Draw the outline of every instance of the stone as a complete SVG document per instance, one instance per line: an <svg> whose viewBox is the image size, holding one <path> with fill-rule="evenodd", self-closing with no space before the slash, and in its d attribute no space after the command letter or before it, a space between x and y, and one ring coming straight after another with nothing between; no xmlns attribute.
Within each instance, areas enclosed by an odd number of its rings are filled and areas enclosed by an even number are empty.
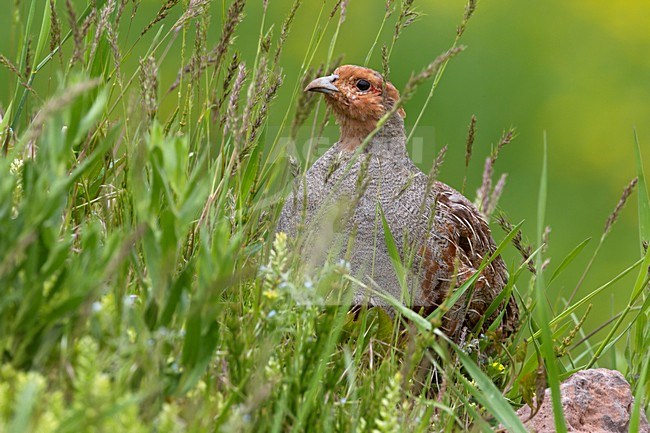
<svg viewBox="0 0 650 433"><path fill-rule="evenodd" d="M629 384L620 372L603 368L599 368L577 372L561 384L562 404L567 427L569 432L582 433L621 433L629 431L629 423L634 401ZM555 432L554 422L550 389L546 389L544 401L539 411L532 419L528 420L532 409L526 405L517 411L519 418L525 422L525 426L532 431L539 433ZM650 425L642 410L639 429L639 433L650 433Z"/></svg>

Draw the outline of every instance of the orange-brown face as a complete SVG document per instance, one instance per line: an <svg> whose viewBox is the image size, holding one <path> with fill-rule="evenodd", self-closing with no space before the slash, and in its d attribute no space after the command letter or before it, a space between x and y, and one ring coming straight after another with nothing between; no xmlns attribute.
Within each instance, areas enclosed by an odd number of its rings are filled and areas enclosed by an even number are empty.
<svg viewBox="0 0 650 433"><path fill-rule="evenodd" d="M304 91L313 91L325 94L327 102L333 109L339 123L344 122L351 122L363 124L370 123L376 123L393 105L399 98L399 94L396 88L389 82L384 83L383 77L377 72L368 68L351 65L345 65L336 69L332 75L318 78L313 81L306 87ZM405 112L400 107L399 114L404 118Z"/></svg>

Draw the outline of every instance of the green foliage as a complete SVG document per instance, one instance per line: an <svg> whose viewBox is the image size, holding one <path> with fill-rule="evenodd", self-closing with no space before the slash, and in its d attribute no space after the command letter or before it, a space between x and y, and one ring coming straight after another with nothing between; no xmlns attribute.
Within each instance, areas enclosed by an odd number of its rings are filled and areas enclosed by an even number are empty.
<svg viewBox="0 0 650 433"><path fill-rule="evenodd" d="M73 2L34 1L15 13L23 31L14 94L0 122L0 352L0 432L154 431L158 432L251 431L488 431L502 424L516 431L523 429L513 410L577 369L596 364L629 334L623 370L635 388L635 422L646 407L650 388L646 349L650 340L647 268L650 253L576 302L569 298L561 311L552 312L544 296L556 276L577 263L586 241L571 251L550 277L546 277L544 228L540 218L538 248L511 270L511 279L501 300L513 293L522 309L521 331L505 341L497 334L498 322L485 324L486 332L468 330L467 341L455 346L439 331L443 314L479 277L472 276L426 319L396 302L393 316L374 308L350 311L351 293L360 286L346 261L332 260L317 268L296 253L299 242L274 231L279 207L291 181L288 144L282 138L289 135L292 102L278 131L268 127L268 112L279 91L296 99L302 83L282 84L281 52L300 2L289 8L280 35L263 19L254 59L242 57L233 36L243 16L244 1L236 0L212 11L204 2L167 2L142 33L129 31L139 3L105 1L75 12ZM603 340L583 329L590 301L610 289L632 270L639 272L627 305L616 317ZM328 28L337 32L344 24L346 2L325 2L334 9L320 13L299 74L306 75ZM158 65L175 61L180 73L171 89L159 89ZM493 256L485 258L483 267L512 243L520 242L524 222L510 228ZM382 217L384 236L401 281L405 278L395 243ZM391 46L417 15L407 0ZM640 219L647 218L647 187L639 163ZM167 58L167 45L182 39L182 55L177 59ZM53 78L49 90L34 90L49 67ZM317 108L312 129L315 140L325 119ZM221 37L211 38L210 11L221 26ZM434 70L430 97L442 78L444 67ZM543 218L546 190L542 181L539 216ZM332 62L336 38L329 43L327 66ZM523 273L534 259L537 275ZM475 9L469 3L462 30ZM647 240L647 224L640 224L642 240ZM295 117L312 120L308 109ZM391 20L390 3L384 21Z"/></svg>

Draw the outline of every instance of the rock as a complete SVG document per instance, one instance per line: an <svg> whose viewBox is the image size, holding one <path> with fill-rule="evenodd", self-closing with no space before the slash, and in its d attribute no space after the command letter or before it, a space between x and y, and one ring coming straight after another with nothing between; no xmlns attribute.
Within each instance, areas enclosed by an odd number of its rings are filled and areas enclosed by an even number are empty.
<svg viewBox="0 0 650 433"><path fill-rule="evenodd" d="M620 372L603 368L586 370L576 373L561 384L562 404L568 432L585 433L629 432L629 422L634 401L629 384ZM539 433L555 432L550 389L546 389L544 401L540 410L532 419L525 423L526 427L532 431ZM650 427L647 419L642 410L639 429L639 433L650 433ZM525 421L529 418L531 411L530 407L524 406L517 413L521 420Z"/></svg>

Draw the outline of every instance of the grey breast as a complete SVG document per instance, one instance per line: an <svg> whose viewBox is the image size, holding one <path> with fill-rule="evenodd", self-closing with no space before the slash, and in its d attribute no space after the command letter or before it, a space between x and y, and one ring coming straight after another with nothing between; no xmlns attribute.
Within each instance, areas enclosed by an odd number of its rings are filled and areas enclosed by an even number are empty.
<svg viewBox="0 0 650 433"><path fill-rule="evenodd" d="M387 247L380 212L384 214L394 241L403 260L413 262L417 259L418 251L425 244L436 240L435 231L431 232L430 216L432 200L425 200L427 178L411 161L407 156L401 118L398 125L388 124L371 142L363 152L358 154L339 150L335 144L307 171L304 181L298 179L297 187L287 200L281 214L278 229L294 236L301 226L304 230L304 257L316 268L328 259L347 259L355 276L374 289L382 291L410 305L422 305L428 301L422 297L418 272L409 271L405 288L400 284ZM355 295L355 302L369 302L375 305L387 305L382 298L358 291Z"/></svg>

